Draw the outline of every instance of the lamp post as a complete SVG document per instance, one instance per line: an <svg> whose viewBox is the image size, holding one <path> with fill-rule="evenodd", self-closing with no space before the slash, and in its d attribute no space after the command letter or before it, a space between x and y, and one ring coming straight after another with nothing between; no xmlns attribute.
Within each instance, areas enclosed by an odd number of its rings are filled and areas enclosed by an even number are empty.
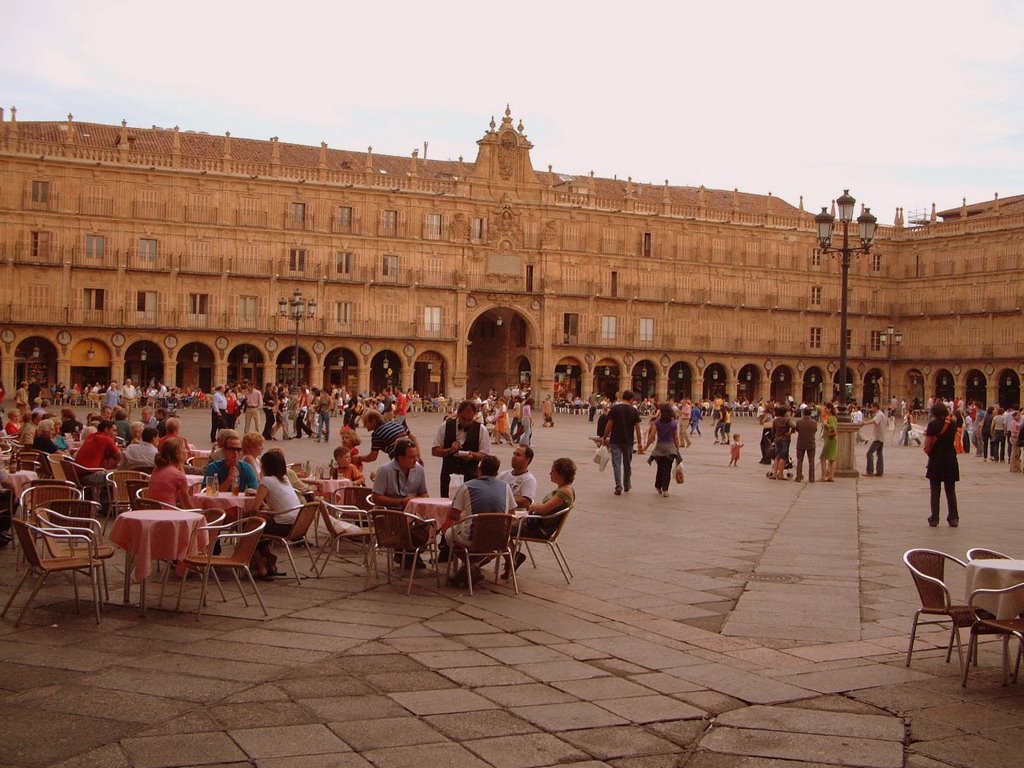
<svg viewBox="0 0 1024 768"><path fill-rule="evenodd" d="M295 326L293 356L293 380L295 387L299 386L298 368L299 364L299 328L304 319L313 319L316 313L317 303L315 299L307 300L303 297L301 289L296 288L291 300L281 296L278 302L280 316L289 319L294 322Z"/></svg>
<svg viewBox="0 0 1024 768"><path fill-rule="evenodd" d="M865 207L857 220L860 246L851 246L849 231L856 201L846 189L836 201L842 232L842 243L839 247L831 245L837 218L824 207L815 218L818 238L822 253L839 255L841 268L841 323L839 344L840 352L839 370L840 378L839 399L837 419L840 423L840 452L837 470L838 476L855 477L859 474L853 466L853 442L856 431L847 408L848 345L848 281L852 255L868 254L875 237L877 219Z"/></svg>
<svg viewBox="0 0 1024 768"><path fill-rule="evenodd" d="M892 324L890 323L885 331L881 332L879 336L880 343L887 347L888 367L887 378L889 393L889 400L892 401L894 394L892 384L892 365L894 348L901 345L903 337L902 332L896 330Z"/></svg>

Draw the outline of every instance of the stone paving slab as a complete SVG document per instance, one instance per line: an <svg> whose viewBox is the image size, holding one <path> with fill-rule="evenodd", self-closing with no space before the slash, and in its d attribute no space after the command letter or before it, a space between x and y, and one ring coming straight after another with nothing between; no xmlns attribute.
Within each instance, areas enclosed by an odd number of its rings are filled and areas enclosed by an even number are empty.
<svg viewBox="0 0 1024 768"><path fill-rule="evenodd" d="M817 735L742 728L716 727L700 741L700 749L730 754L751 755L832 765L853 766L860 768L903 768L903 747L901 743L884 740L861 739L843 736Z"/></svg>

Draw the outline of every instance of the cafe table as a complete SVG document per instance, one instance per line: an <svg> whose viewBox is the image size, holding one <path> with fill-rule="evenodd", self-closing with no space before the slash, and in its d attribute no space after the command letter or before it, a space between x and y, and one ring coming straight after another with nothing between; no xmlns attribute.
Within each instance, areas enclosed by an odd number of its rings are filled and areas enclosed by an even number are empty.
<svg viewBox="0 0 1024 768"><path fill-rule="evenodd" d="M20 498L22 492L28 488L32 482L38 479L38 475L35 471L29 470L20 470L10 474L10 481L11 481L15 497Z"/></svg>
<svg viewBox="0 0 1024 768"><path fill-rule="evenodd" d="M452 511L452 499L440 497L418 497L409 500L404 510L406 512L417 515L425 519L434 521L435 527L439 530L443 530L446 526Z"/></svg>
<svg viewBox="0 0 1024 768"><path fill-rule="evenodd" d="M1024 560L1016 559L981 559L971 561L967 564L965 579L966 596L968 600L972 592L979 589L1001 589L1014 586L1024 582ZM975 604L991 613L999 619L1013 618L1024 612L1024 591L1010 594L994 596L990 595L979 596Z"/></svg>
<svg viewBox="0 0 1024 768"><path fill-rule="evenodd" d="M201 531L193 540L192 532L206 522L205 517L197 512L186 510L129 510L118 515L110 532L109 539L125 551L126 558L124 590L124 603L128 604L130 600L130 587L132 576L140 585L140 615L146 615L146 584L153 571L153 561L179 561L208 544L207 531Z"/></svg>
<svg viewBox="0 0 1024 768"><path fill-rule="evenodd" d="M244 493L234 494L230 492L221 492L211 495L201 491L197 491L191 495L193 505L198 509L218 509L224 512L229 521L234 521L241 517L252 513L256 511L255 495L248 495Z"/></svg>
<svg viewBox="0 0 1024 768"><path fill-rule="evenodd" d="M332 498L335 491L352 485L352 481L346 478L335 479L305 478L299 478L304 482L309 485L314 487L316 496L321 498L328 499Z"/></svg>

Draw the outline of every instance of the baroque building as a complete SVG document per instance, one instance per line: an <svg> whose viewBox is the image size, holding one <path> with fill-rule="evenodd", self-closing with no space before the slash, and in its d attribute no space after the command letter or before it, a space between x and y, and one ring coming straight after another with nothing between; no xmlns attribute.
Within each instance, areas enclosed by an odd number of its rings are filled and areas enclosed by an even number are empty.
<svg viewBox="0 0 1024 768"><path fill-rule="evenodd" d="M406 157L257 140L200 132L62 121L21 123L14 108L0 117L0 377L10 392L18 380L85 385L128 378L205 389L231 381L329 383L371 392L389 384L452 397L520 384L561 397L634 389L643 396L777 398L817 401L833 395L839 375L839 267L818 251L813 215L774 196L534 170L525 128L506 111L479 139L475 162ZM907 226L899 210L892 226L880 227L873 252L856 260L850 275L848 391L860 401L955 396L1004 405L1020 402L1021 238L1024 231L1024 195L935 212ZM297 293L316 304L315 316L293 321L278 310ZM892 324L903 343L884 332Z"/></svg>

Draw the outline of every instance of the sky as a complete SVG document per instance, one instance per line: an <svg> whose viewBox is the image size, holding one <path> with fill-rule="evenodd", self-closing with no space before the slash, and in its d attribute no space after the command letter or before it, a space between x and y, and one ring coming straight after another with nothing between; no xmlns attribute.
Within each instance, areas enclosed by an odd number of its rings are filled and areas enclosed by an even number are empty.
<svg viewBox="0 0 1024 768"><path fill-rule="evenodd" d="M901 205L907 218L918 212L1024 193L1024 2L987 0L864 0L858 3L653 0L635 3L563 0L392 2L180 0L174 4L115 0L0 0L5 52L0 59L0 105L18 107L18 120L64 120L69 112L82 122L159 126L290 142L406 156L429 141L428 158L471 160L492 116L499 120L507 104L533 144L532 165L565 174L631 177L636 182L730 189L775 195L815 213L846 189L887 225Z"/></svg>

